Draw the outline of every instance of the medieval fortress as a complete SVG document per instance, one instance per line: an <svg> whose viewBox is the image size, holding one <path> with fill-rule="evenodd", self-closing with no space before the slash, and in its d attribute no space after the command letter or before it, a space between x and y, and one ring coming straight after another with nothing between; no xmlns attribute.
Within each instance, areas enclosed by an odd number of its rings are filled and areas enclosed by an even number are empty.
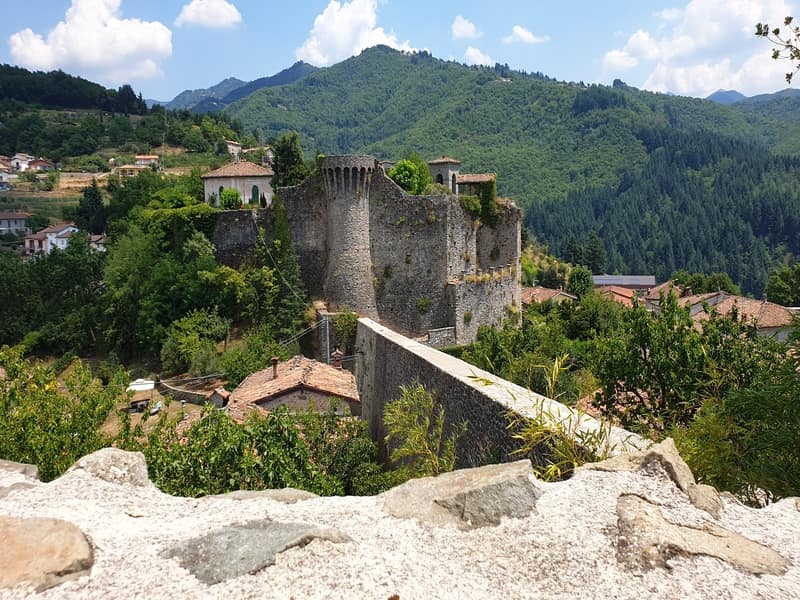
<svg viewBox="0 0 800 600"><path fill-rule="evenodd" d="M441 347L474 341L479 325L497 325L520 310L521 211L511 201L498 200L498 216L492 225L483 223L460 202L459 188L469 191L471 184L494 179L494 175L459 175L458 161L444 157L429 163L433 180L448 187L448 195L410 196L387 176L382 165L372 156L330 156L322 159L316 172L299 185L275 190L287 208L295 250L300 263L303 280L310 297L324 300L332 312L346 306L408 336L423 338L432 346ZM247 211L253 218L243 218L240 211L226 211L219 220L213 240L222 261L229 260L253 245L258 227L267 223L266 211Z"/></svg>

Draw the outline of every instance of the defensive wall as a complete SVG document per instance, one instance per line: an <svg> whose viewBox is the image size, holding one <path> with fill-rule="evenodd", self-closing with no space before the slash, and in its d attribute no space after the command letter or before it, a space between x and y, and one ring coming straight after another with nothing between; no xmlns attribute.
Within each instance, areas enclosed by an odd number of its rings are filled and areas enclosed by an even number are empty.
<svg viewBox="0 0 800 600"><path fill-rule="evenodd" d="M458 423L466 421L469 428L456 446L457 468L508 460L512 451L517 447L508 430L509 411L524 417L535 418L540 417L550 422L559 422L574 434L580 431L597 432L601 423L587 415L578 413L562 404L532 392L419 342L410 339L367 318L358 321L356 344L356 378L362 405L362 417L367 421L371 437L381 445L382 458L386 456L382 418L385 405L401 396L400 388L420 381L445 410L445 432L451 432ZM611 455L649 446L645 439L623 429L611 427L608 440Z"/></svg>

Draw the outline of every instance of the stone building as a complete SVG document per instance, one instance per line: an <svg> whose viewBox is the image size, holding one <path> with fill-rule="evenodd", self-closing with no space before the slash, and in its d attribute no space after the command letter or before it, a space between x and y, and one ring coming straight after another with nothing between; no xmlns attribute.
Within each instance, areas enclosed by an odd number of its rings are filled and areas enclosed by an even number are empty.
<svg viewBox="0 0 800 600"><path fill-rule="evenodd" d="M271 168L244 161L235 161L203 175L205 200L215 206L219 206L219 199L223 189L230 188L238 190L243 204L259 205L267 207L271 205L273 190L271 184L274 173Z"/></svg>
<svg viewBox="0 0 800 600"><path fill-rule="evenodd" d="M333 156L324 158L315 173L298 186L278 189L288 211L295 249L301 265L304 282L311 297L324 298L333 308L346 305L362 315L372 317L408 335L426 336L431 345L442 346L474 341L479 324L501 325L503 319L518 312L522 303L519 273L521 211L510 201L498 200L498 217L493 227L482 223L461 206L456 193L436 196L411 196L389 179L375 158L368 156ZM459 161L446 157L430 162L433 171L456 188Z"/></svg>

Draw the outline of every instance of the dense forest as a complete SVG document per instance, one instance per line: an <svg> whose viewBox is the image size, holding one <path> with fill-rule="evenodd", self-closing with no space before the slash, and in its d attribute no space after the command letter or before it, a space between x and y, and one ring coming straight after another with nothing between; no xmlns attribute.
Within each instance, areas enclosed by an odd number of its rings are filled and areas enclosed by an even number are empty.
<svg viewBox="0 0 800 600"><path fill-rule="evenodd" d="M526 214L527 224L555 255L570 257L569 245L577 241L580 246L598 238L604 241L605 263L593 265L594 272L653 273L658 281L664 281L676 270L726 273L749 294L762 295L770 272L776 265L795 261L800 254L800 185L800 157L773 157L766 148L757 144L700 132L688 134L664 130L643 130L638 134L649 153L643 169L624 172L618 185L586 188L569 193L566 199L531 202Z"/></svg>

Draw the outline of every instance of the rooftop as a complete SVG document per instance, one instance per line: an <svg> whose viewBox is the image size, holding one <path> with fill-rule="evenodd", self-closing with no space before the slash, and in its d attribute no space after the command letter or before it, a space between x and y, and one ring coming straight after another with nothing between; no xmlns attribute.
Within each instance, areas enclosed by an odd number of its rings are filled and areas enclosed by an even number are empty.
<svg viewBox="0 0 800 600"><path fill-rule="evenodd" d="M484 183L494 181L496 181L496 173L483 173L481 174L461 174L457 176L456 180L457 184L471 184Z"/></svg>
<svg viewBox="0 0 800 600"><path fill-rule="evenodd" d="M725 292L711 292L713 293L700 294L679 298L678 303L682 306L692 307L706 302L710 309L721 315L729 315L736 309L740 317L748 321L756 321L759 328L775 328L790 327L792 320L792 312L783 306L766 301L758 300L729 294ZM705 311L700 311L692 316L697 321L708 320L709 314Z"/></svg>
<svg viewBox="0 0 800 600"><path fill-rule="evenodd" d="M257 165L248 161L240 161L227 164L220 168L202 175L203 179L211 178L234 177L250 177L254 176L261 177L270 177L275 174L270 168Z"/></svg>
<svg viewBox="0 0 800 600"><path fill-rule="evenodd" d="M553 299L558 296L562 296L566 298L576 300L577 297L562 290L548 288L540 286L535 286L531 287L523 287L522 289L521 300L522 304L529 304L533 302L537 302L542 303Z"/></svg>
<svg viewBox="0 0 800 600"><path fill-rule="evenodd" d="M24 212L20 211L19 212L11 211L4 211L0 213L0 220L25 219L31 216L31 213Z"/></svg>
<svg viewBox="0 0 800 600"><path fill-rule="evenodd" d="M603 285L628 287L633 286L644 288L651 288L656 285L655 276L651 275L593 275L593 281L595 286L603 286Z"/></svg>
<svg viewBox="0 0 800 600"><path fill-rule="evenodd" d="M428 162L429 165L446 164L461 164L461 162L455 158L449 157L443 155L441 158L435 159Z"/></svg>
<svg viewBox="0 0 800 600"><path fill-rule="evenodd" d="M271 367L251 374L232 392L229 405L229 414L234 420L242 421L257 403L276 397L293 390L303 388L312 390L347 400L359 401L359 395L353 374L346 370L340 369L299 355L277 364L277 376L273 377L273 368Z"/></svg>

